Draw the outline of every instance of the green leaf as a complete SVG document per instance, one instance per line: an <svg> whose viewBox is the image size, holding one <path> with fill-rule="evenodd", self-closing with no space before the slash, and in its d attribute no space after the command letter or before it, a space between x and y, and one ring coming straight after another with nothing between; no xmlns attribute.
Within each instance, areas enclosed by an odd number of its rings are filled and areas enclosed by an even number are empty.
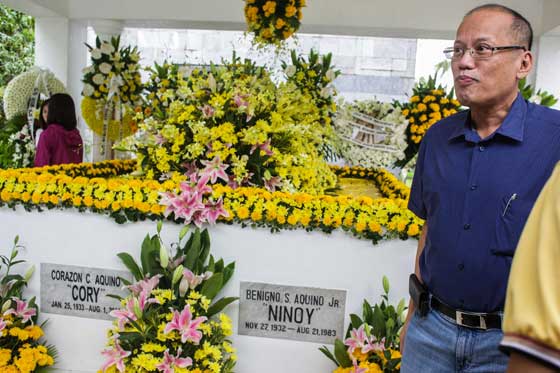
<svg viewBox="0 0 560 373"><path fill-rule="evenodd" d="M233 275L235 268L235 262L233 262L224 268L223 273L223 285L227 284L227 283Z"/></svg>
<svg viewBox="0 0 560 373"><path fill-rule="evenodd" d="M185 267L191 270L194 270L194 265L200 254L201 246L201 237L200 230L197 228L191 237L193 241L189 240L191 244L186 249Z"/></svg>
<svg viewBox="0 0 560 373"><path fill-rule="evenodd" d="M123 252L120 253L116 255L121 259L123 263L129 270L137 281L138 281L142 280L144 276L142 272L135 261L130 254Z"/></svg>
<svg viewBox="0 0 560 373"><path fill-rule="evenodd" d="M353 328L358 329L363 323L363 322L358 315L354 314L350 314L351 324Z"/></svg>
<svg viewBox="0 0 560 373"><path fill-rule="evenodd" d="M160 219L157 223L157 233L159 234L161 231L163 222Z"/></svg>
<svg viewBox="0 0 560 373"><path fill-rule="evenodd" d="M386 335L385 320L384 314L378 306L376 306L373 312L372 321L370 324L372 325L374 331L374 335L378 337L382 337Z"/></svg>
<svg viewBox="0 0 560 373"><path fill-rule="evenodd" d="M368 300L364 300L363 307L363 313L364 321L369 324L371 325L373 321L373 314L371 305L366 301Z"/></svg>
<svg viewBox="0 0 560 373"><path fill-rule="evenodd" d="M337 339L335 341L335 345L334 354L337 360L341 367L346 368L350 367L353 365L351 360L348 354L346 346L345 346L341 340Z"/></svg>
<svg viewBox="0 0 560 373"><path fill-rule="evenodd" d="M328 358L332 361L333 361L336 366L339 366L339 364L335 357L334 356L326 346L322 346L322 347L318 349Z"/></svg>
<svg viewBox="0 0 560 373"><path fill-rule="evenodd" d="M235 301L239 299L238 297L226 297L219 300L215 303L211 305L205 315L209 318L216 314L217 314L223 310L226 306Z"/></svg>
<svg viewBox="0 0 560 373"><path fill-rule="evenodd" d="M143 241L141 249L141 263L144 275L148 275L147 274L152 272L151 254L154 250L151 239L149 235L146 235L145 239Z"/></svg>
<svg viewBox="0 0 560 373"><path fill-rule="evenodd" d="M223 286L223 277L222 273L216 273L206 281L204 283L201 290L201 294L205 296L211 300L216 296Z"/></svg>
<svg viewBox="0 0 560 373"><path fill-rule="evenodd" d="M188 232L190 227L187 225L185 225L181 230L179 234L179 241L181 241L187 233Z"/></svg>

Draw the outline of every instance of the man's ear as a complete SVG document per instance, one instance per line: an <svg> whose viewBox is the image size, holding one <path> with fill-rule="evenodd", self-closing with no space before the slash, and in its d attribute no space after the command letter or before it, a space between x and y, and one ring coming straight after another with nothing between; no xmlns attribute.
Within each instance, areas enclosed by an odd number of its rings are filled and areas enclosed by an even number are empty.
<svg viewBox="0 0 560 373"><path fill-rule="evenodd" d="M517 72L517 78L520 80L524 78L529 74L532 69L533 65L533 56L531 52L529 51L525 51Z"/></svg>

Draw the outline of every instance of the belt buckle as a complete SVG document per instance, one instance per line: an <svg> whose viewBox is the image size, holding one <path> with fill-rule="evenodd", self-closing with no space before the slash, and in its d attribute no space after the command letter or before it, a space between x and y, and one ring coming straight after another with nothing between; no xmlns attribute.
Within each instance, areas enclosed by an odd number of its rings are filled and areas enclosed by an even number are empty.
<svg viewBox="0 0 560 373"><path fill-rule="evenodd" d="M460 311L456 311L455 320L456 324L463 327L479 329L485 330L489 329L487 327L485 318L480 314L472 313L465 313ZM463 314L466 314L470 316L477 316L479 319L479 326L477 327L470 326L463 323Z"/></svg>

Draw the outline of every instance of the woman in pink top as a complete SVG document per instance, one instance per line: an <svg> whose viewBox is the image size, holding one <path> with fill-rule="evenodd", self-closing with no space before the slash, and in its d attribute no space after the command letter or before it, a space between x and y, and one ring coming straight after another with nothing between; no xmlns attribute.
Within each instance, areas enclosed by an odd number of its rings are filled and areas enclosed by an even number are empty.
<svg viewBox="0 0 560 373"><path fill-rule="evenodd" d="M37 167L69 163L81 163L83 156L83 144L82 139L78 130L74 103L71 97L67 94L54 94L49 100L46 128L42 133L39 139L35 159L35 166Z"/></svg>

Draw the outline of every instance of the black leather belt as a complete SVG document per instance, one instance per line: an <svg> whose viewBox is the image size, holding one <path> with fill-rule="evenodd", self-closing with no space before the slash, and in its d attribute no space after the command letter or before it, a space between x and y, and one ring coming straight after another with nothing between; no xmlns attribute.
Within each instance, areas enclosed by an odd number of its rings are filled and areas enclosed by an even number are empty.
<svg viewBox="0 0 560 373"><path fill-rule="evenodd" d="M430 302L431 308L440 312L441 313L454 320L457 325L466 327L486 330L487 329L501 329L501 322L502 320L501 315L494 313L476 313L457 310L443 303L436 298L432 296Z"/></svg>

